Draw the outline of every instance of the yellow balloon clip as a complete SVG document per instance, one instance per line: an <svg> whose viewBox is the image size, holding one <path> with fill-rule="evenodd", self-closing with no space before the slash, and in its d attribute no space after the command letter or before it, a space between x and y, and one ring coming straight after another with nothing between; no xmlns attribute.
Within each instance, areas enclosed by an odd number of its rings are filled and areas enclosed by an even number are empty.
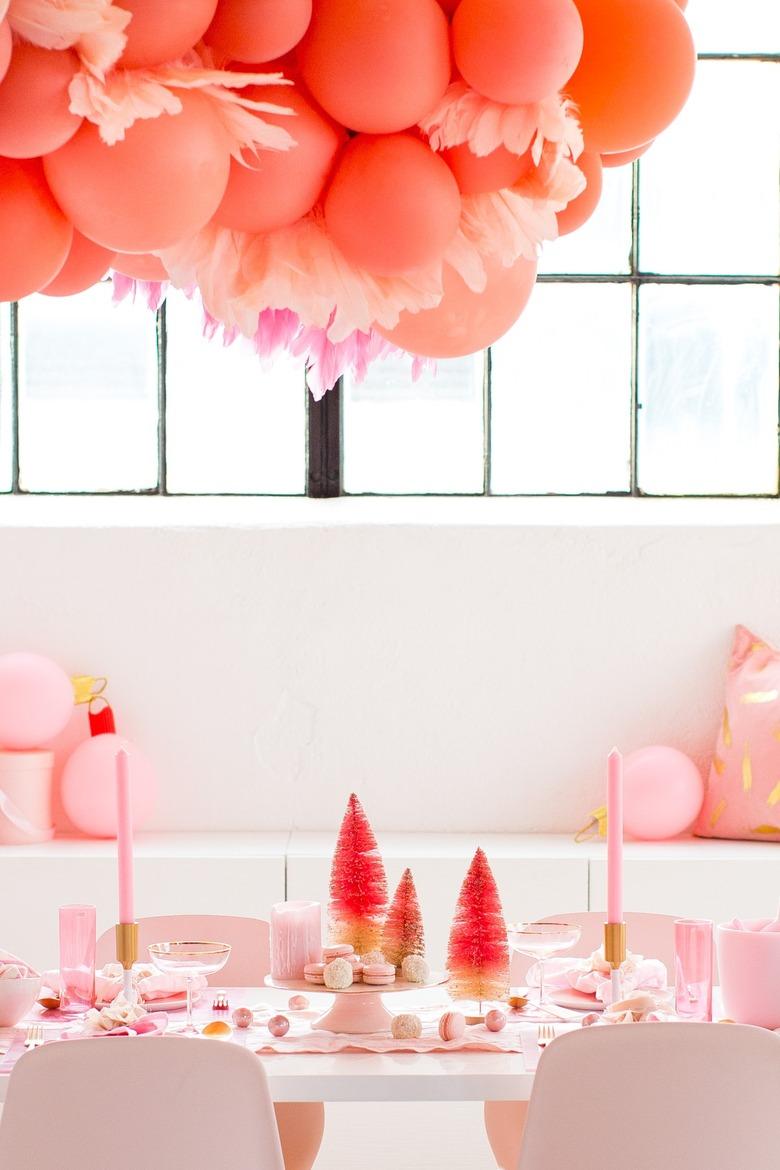
<svg viewBox="0 0 780 1170"><path fill-rule="evenodd" d="M107 678L99 676L86 676L72 676L71 681L74 694L74 701L77 705L90 703L96 697L103 694L108 684Z"/></svg>
<svg viewBox="0 0 780 1170"><path fill-rule="evenodd" d="M579 843L590 840L597 836L600 838L605 838L607 834L607 810L606 806L601 806L590 813L586 822L578 831L575 835L574 840Z"/></svg>

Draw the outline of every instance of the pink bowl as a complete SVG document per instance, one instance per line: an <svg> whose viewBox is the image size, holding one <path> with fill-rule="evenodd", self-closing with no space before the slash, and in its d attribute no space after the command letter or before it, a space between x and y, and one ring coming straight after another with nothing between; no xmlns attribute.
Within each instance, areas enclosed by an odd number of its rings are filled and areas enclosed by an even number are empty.
<svg viewBox="0 0 780 1170"><path fill-rule="evenodd" d="M780 932L762 932L761 928L771 919L743 920L746 930L738 930L726 924L719 925L716 932L720 986L724 1015L736 1022L775 1029L780 1027Z"/></svg>

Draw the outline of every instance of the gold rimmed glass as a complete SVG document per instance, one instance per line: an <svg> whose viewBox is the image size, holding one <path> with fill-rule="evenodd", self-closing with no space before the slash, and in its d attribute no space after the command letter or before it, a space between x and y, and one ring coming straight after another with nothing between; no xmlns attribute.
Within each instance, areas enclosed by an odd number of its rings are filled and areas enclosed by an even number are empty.
<svg viewBox="0 0 780 1170"><path fill-rule="evenodd" d="M160 971L169 974L173 973L183 975L186 982L186 994L187 1018L184 1033L197 1033L192 1021L192 991L193 981L196 975L208 976L217 972L224 967L229 957L231 949L230 944L212 941L170 941L151 944L148 949L151 960Z"/></svg>
<svg viewBox="0 0 780 1170"><path fill-rule="evenodd" d="M510 923L507 928L507 935L510 948L535 960L539 967L539 991L537 1009L542 1016L557 1015L550 1008L545 989L545 961L550 957L560 954L574 946L580 940L581 930L579 926L558 922Z"/></svg>

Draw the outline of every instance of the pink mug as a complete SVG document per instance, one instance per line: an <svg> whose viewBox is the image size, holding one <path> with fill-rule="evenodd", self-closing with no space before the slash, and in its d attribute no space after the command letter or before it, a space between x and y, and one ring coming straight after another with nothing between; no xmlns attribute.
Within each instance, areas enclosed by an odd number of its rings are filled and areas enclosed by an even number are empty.
<svg viewBox="0 0 780 1170"><path fill-rule="evenodd" d="M728 924L720 924L717 929L718 964L723 1012L726 1017L740 1023L769 1028L780 1028L780 933L775 931L762 932L761 928L771 919L753 920L743 920L745 929L736 929Z"/></svg>

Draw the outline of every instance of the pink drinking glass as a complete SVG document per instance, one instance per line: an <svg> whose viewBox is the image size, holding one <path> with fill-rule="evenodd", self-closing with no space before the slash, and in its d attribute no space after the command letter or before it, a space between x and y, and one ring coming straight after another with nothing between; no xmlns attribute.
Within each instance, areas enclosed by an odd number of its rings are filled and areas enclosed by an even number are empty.
<svg viewBox="0 0 780 1170"><path fill-rule="evenodd" d="M59 927L61 1006L63 1012L75 1014L85 1012L94 1006L95 996L96 907L89 905L70 905L59 908Z"/></svg>
<svg viewBox="0 0 780 1170"><path fill-rule="evenodd" d="M708 920L691 920L681 919L674 922L675 962L675 1006L678 1015L691 1021L709 1021L712 1017L713 950L713 923Z"/></svg>

